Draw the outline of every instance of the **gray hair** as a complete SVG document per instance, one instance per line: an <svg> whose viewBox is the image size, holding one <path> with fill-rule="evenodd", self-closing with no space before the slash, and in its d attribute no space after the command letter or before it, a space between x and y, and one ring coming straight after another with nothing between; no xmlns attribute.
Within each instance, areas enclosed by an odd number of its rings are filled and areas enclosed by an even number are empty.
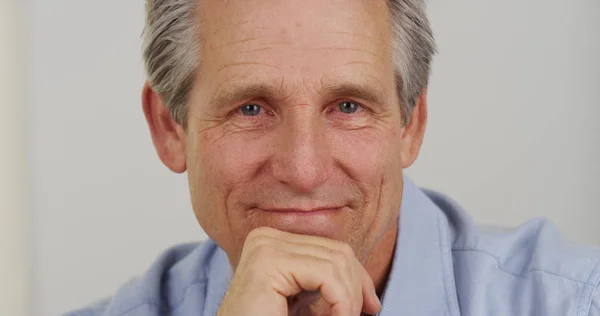
<svg viewBox="0 0 600 316"><path fill-rule="evenodd" d="M161 96L174 120L185 127L187 118L187 104L196 73L201 61L199 57L198 6L200 0L146 0L146 24L143 35L143 56L150 86ZM436 49L433 36L426 13L425 0L388 0L393 39L394 60L398 95L400 99L403 124L408 122L421 93L427 88L429 78L431 61Z"/></svg>

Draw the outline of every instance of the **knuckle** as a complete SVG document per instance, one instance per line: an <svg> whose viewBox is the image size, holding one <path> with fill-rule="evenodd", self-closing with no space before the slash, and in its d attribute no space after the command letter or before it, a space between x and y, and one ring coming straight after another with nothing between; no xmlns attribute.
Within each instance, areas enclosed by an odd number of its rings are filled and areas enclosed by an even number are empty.
<svg viewBox="0 0 600 316"><path fill-rule="evenodd" d="M349 270L349 264L345 256L339 252L338 252L332 256L327 267L327 272L333 279L340 280L344 280L344 276Z"/></svg>
<svg viewBox="0 0 600 316"><path fill-rule="evenodd" d="M269 236L267 231L262 228L258 228L251 231L246 238L244 247L247 247L252 249L262 247L268 245L272 242L272 237Z"/></svg>
<svg viewBox="0 0 600 316"><path fill-rule="evenodd" d="M260 227L254 229L248 234L247 239L248 240L253 240L253 239L265 236L270 236L272 233L272 229L267 227Z"/></svg>
<svg viewBox="0 0 600 316"><path fill-rule="evenodd" d="M336 250L329 251L330 261L337 265L341 264L342 265L346 265L348 258L347 256L344 252Z"/></svg>
<svg viewBox="0 0 600 316"><path fill-rule="evenodd" d="M271 248L265 247L261 247L259 248L258 248L254 251L248 256L248 261L254 264L262 264L266 263L274 261L272 260L277 257L274 250Z"/></svg>
<svg viewBox="0 0 600 316"><path fill-rule="evenodd" d="M354 257L355 256L353 248L348 244L346 243L341 243L340 241L340 248L339 248L341 252L343 252L346 256L350 257Z"/></svg>
<svg viewBox="0 0 600 316"><path fill-rule="evenodd" d="M276 255L277 249L274 244L275 240L271 237L263 232L266 231L260 228L254 230L249 233L245 241L244 247L244 251L249 260L254 261L261 261L266 260L269 258L274 258Z"/></svg>
<svg viewBox="0 0 600 316"><path fill-rule="evenodd" d="M328 275L331 280L336 280L340 279L341 274L340 273L340 269L338 264L334 261L330 261L324 268L324 272Z"/></svg>

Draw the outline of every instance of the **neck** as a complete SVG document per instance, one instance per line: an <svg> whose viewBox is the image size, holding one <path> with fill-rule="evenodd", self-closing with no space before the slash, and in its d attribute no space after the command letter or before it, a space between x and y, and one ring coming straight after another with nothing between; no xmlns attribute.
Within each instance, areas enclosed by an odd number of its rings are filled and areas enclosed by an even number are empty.
<svg viewBox="0 0 600 316"><path fill-rule="evenodd" d="M386 287L391 269L399 227L397 219L388 231L387 230L374 247L366 263L364 264L365 268L373 280L378 296L381 297Z"/></svg>

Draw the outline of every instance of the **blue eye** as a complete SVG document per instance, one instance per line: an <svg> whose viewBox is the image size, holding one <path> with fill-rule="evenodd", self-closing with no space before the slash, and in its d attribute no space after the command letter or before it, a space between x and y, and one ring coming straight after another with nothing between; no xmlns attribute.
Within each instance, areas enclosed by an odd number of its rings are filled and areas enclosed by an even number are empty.
<svg viewBox="0 0 600 316"><path fill-rule="evenodd" d="M247 116L255 116L261 113L261 108L259 105L255 104L248 104L241 107L241 109L242 113Z"/></svg>
<svg viewBox="0 0 600 316"><path fill-rule="evenodd" d="M355 113L358 109L359 105L353 102L349 101L346 101L339 103L339 108L343 113L350 114Z"/></svg>

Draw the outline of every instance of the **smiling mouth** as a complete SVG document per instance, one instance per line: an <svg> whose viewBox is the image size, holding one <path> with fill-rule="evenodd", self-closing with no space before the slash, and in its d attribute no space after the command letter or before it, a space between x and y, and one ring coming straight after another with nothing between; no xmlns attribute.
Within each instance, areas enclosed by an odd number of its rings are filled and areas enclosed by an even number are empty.
<svg viewBox="0 0 600 316"><path fill-rule="evenodd" d="M342 209L342 207L320 207L322 208L306 209L287 208L279 209L260 209L260 210L268 213L286 215L306 216L313 215L322 215L333 212L338 211Z"/></svg>

